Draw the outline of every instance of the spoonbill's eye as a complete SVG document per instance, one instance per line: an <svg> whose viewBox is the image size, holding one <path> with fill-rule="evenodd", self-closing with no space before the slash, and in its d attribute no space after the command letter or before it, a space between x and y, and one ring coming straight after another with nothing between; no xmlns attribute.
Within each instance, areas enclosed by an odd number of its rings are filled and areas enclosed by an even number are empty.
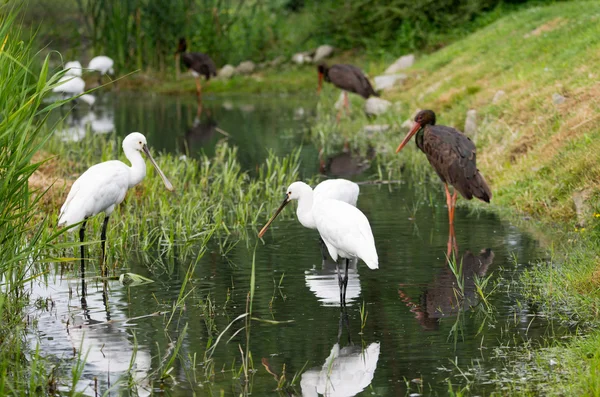
<svg viewBox="0 0 600 397"><path fill-rule="evenodd" d="M142 143L140 140L139 142L140 146Z"/></svg>
<svg viewBox="0 0 600 397"><path fill-rule="evenodd" d="M289 190L288 195L291 195L293 193L290 191Z"/></svg>

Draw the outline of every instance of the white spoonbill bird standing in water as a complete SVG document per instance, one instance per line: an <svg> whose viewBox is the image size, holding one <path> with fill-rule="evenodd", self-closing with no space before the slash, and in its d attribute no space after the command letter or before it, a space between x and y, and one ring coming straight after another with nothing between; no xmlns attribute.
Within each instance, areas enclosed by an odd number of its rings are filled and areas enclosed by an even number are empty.
<svg viewBox="0 0 600 397"><path fill-rule="evenodd" d="M113 64L114 66L114 61L110 57L101 55L103 56L97 56L91 59L88 65L88 69L92 71L96 71L100 73L98 82L101 86L102 83L102 76L106 74L113 75L114 73Z"/></svg>
<svg viewBox="0 0 600 397"><path fill-rule="evenodd" d="M57 83L57 85L53 88L53 92L62 94L64 98L68 98L80 95L78 98L87 103L92 108L95 102L95 96L88 94L83 94L85 87L85 83L83 79L79 77L65 74L65 75L61 77Z"/></svg>
<svg viewBox="0 0 600 397"><path fill-rule="evenodd" d="M161 170L149 152L145 136L138 132L133 132L124 138L122 146L125 155L130 162L131 166L117 160L106 161L92 166L75 181L60 211L58 226L70 226L83 221L79 232L80 242L83 244L87 219L102 212L105 214L101 235L101 245L102 249L101 264L103 275L105 275L104 266L106 231L109 217L117 205L123 201L128 189L133 187L142 181L146 174L146 164L141 154L142 150L146 154L165 184L166 188L170 191L174 190L173 186ZM82 272L84 271L84 246L81 244Z"/></svg>
<svg viewBox="0 0 600 397"><path fill-rule="evenodd" d="M360 258L372 269L378 269L378 259L374 239L368 219L359 209L343 201L327 198L321 198L317 195L313 202L311 211L315 226L327 248L332 259L337 262L339 256L346 259L345 276L343 280L338 267L338 279L340 287L340 301L345 303L345 297L348 280L348 270L350 259L355 258ZM284 200L276 212L259 233L259 237L262 237L271 223L275 218L291 200L306 201L310 196L311 188L303 182L294 182L288 188Z"/></svg>
<svg viewBox="0 0 600 397"><path fill-rule="evenodd" d="M359 193L359 186L355 183L345 179L328 179L318 184L314 190L307 184L299 181L294 183L290 188L294 185L294 190L298 192L298 207L296 212L298 220L304 227L315 230L317 229L313 216L313 204L316 200L327 199L333 199L343 201L355 207L356 205ZM279 209L267 223L259 233L259 237L263 236L267 229L288 202L286 198ZM321 238L323 259L326 260L325 251L325 245Z"/></svg>
<svg viewBox="0 0 600 397"><path fill-rule="evenodd" d="M65 63L64 68L66 70L65 75L75 76L80 77L82 76L82 66L80 62L78 61L71 61Z"/></svg>

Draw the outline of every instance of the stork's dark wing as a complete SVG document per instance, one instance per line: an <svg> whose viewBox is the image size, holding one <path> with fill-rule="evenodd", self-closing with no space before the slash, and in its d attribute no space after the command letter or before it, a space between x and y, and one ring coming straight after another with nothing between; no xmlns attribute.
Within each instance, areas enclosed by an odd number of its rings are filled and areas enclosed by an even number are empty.
<svg viewBox="0 0 600 397"><path fill-rule="evenodd" d="M470 199L474 196L488 203L491 198L491 192L485 180L476 167L476 147L472 141L458 130L444 126L426 126L423 141L423 150L426 154L429 161L443 181L455 187L466 199Z"/></svg>

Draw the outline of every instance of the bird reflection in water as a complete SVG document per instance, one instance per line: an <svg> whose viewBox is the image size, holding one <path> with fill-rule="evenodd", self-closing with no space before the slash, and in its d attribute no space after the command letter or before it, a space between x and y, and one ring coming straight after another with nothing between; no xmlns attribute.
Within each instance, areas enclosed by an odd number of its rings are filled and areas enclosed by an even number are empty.
<svg viewBox="0 0 600 397"><path fill-rule="evenodd" d="M224 137L228 138L229 134L220 128L219 128L216 120L213 116L211 111L207 109L203 111L203 107L199 105L192 125L184 132L184 138L181 142L181 151L187 155L197 152L197 149L206 146L215 136L217 132Z"/></svg>
<svg viewBox="0 0 600 397"><path fill-rule="evenodd" d="M354 176L362 174L365 171L370 168L371 162L375 155L375 151L372 147L368 149L366 156L362 156L356 151L352 152L347 145L345 145L343 151L332 156L324 158L323 149L319 153L319 169L320 173L332 177L350 178Z"/></svg>
<svg viewBox="0 0 600 397"><path fill-rule="evenodd" d="M441 319L459 314L462 310L467 310L478 304L478 298L476 284L476 277L483 277L487 274L488 270L494 259L494 252L489 248L481 250L477 256L467 249L460 258L455 254L458 252L452 228L449 237L447 258L451 258L449 254L454 253L457 272L460 271L458 280L448 262L434 280L423 292L419 299L419 303L415 303L407 294L399 290L400 297L414 315L424 330L438 330ZM464 285L461 291L460 282Z"/></svg>
<svg viewBox="0 0 600 397"><path fill-rule="evenodd" d="M358 262L358 258L354 258L349 262L348 275L348 282L346 292L346 298L345 302L341 302L339 286L339 273L337 269L336 262L329 260L323 260L321 269L314 268L305 272L305 277L306 285L315 295L321 303L322 306L342 306L351 305L359 298L361 291L360 281L357 268ZM339 270L343 272L344 268Z"/></svg>
<svg viewBox="0 0 600 397"><path fill-rule="evenodd" d="M354 396L360 393L370 385L374 376L380 352L380 342L374 342L365 347L361 345L354 345L350 337L349 320L345 310L341 309L337 339L323 365L319 367L308 370L302 374L300 384L303 397L323 396L328 397L347 397ZM342 347L340 342L344 326L348 331L348 341L346 346Z"/></svg>

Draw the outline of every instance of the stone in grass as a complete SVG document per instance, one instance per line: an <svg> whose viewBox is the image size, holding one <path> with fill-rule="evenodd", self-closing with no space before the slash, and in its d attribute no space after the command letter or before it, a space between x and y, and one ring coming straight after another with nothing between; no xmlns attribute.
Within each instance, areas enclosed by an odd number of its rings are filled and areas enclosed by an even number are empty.
<svg viewBox="0 0 600 397"><path fill-rule="evenodd" d="M370 97L365 103L364 110L367 115L375 116L380 115L388 111L392 104L391 102L377 97Z"/></svg>
<svg viewBox="0 0 600 397"><path fill-rule="evenodd" d="M256 65L251 61L244 61L239 64L236 69L236 73L241 74L251 74L256 69Z"/></svg>
<svg viewBox="0 0 600 397"><path fill-rule="evenodd" d="M405 55L396 60L395 62L386 69L384 73L387 74L393 74L410 67L414 64L415 56L412 54L408 54L410 55Z"/></svg>
<svg viewBox="0 0 600 397"><path fill-rule="evenodd" d="M390 125L388 124L379 124L374 125L368 125L364 126L363 130L365 134L369 135L373 135L373 134L387 131L390 127Z"/></svg>
<svg viewBox="0 0 600 397"><path fill-rule="evenodd" d="M321 45L316 49L315 54L313 60L314 63L317 63L329 57L333 54L334 49L332 46L328 45Z"/></svg>
<svg viewBox="0 0 600 397"><path fill-rule="evenodd" d="M557 93L554 93L552 96L553 103L556 105L559 105L564 103L566 99L565 97Z"/></svg>
<svg viewBox="0 0 600 397"><path fill-rule="evenodd" d="M477 115L477 111L475 109L471 109L467 111L464 129L465 136L466 135L472 139L475 140L477 133L477 123L476 119Z"/></svg>
<svg viewBox="0 0 600 397"><path fill-rule="evenodd" d="M218 77L224 79L228 79L232 77L235 73L235 68L231 65L227 64L220 69L218 73Z"/></svg>
<svg viewBox="0 0 600 397"><path fill-rule="evenodd" d="M403 83L406 80L407 76L406 74L400 74L384 75L376 76L374 79L375 90L377 91L382 90L386 90Z"/></svg>
<svg viewBox="0 0 600 397"><path fill-rule="evenodd" d="M505 91L501 90L498 90L495 94L492 100L492 103L495 104L499 103L504 97L505 95Z"/></svg>

